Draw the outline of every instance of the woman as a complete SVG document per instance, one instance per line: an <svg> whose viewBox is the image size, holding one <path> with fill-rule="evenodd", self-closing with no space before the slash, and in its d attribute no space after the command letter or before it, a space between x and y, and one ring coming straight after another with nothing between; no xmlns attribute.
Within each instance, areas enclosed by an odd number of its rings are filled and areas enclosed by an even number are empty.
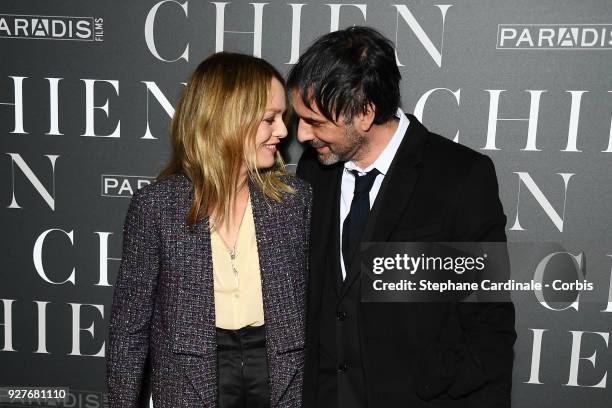
<svg viewBox="0 0 612 408"><path fill-rule="evenodd" d="M283 164L276 145L288 134L283 119L286 101L282 77L271 65L260 59L239 54L217 53L203 61L190 78L172 121L171 136L173 149L172 158L155 182L137 191L130 204L124 226L123 256L116 284L110 321L107 363L107 380L110 407L135 407L147 402L148 373L155 407L300 407L304 354L304 323L307 253L311 205L310 187L300 180L283 174Z"/></svg>

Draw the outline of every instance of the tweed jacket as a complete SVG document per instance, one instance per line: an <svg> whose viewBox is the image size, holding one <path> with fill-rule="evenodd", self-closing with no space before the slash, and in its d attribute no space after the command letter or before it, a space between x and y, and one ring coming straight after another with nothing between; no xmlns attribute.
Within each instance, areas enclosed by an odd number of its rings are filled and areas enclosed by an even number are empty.
<svg viewBox="0 0 612 408"><path fill-rule="evenodd" d="M113 297L107 351L107 382L110 408L148 406L150 388L155 408L200 407L217 407L217 360L212 257L208 219L200 219L192 229L186 223L186 215L190 207L193 194L191 181L184 174L177 174L143 187L133 195L126 215L123 233L123 253ZM255 225L262 286L271 400L271 407L301 407L304 357L305 295L307 272L307 258L312 195L308 183L291 176L283 176L283 181L295 189L295 194L283 193L285 200L281 204L269 199L250 181L249 188Z"/></svg>

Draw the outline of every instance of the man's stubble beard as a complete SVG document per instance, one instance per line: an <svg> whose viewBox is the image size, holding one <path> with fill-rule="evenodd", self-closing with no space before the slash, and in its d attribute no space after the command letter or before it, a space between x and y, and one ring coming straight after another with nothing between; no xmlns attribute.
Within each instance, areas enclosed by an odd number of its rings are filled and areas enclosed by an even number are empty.
<svg viewBox="0 0 612 408"><path fill-rule="evenodd" d="M344 162L354 160L360 156L366 144L367 140L365 136L361 134L351 124L345 126L345 133L346 145L342 146L336 146L334 151L332 151L331 146L327 145L331 153L325 154L318 154L318 158L321 163L325 165L332 165L340 162Z"/></svg>

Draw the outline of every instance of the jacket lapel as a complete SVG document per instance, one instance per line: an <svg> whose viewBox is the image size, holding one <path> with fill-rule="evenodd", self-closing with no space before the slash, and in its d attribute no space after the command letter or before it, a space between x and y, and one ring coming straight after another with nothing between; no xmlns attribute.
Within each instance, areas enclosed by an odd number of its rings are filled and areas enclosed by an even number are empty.
<svg viewBox="0 0 612 408"><path fill-rule="evenodd" d="M192 193L189 180L183 175L182 182L185 187L179 198L177 218L173 224L180 226L177 232L176 251L180 254L182 262L176 271L178 288L175 292L176 321L174 323L173 344L172 349L178 356L183 369L202 399L205 406L215 406L217 397L217 365L214 294L211 247L208 218L199 219L192 230L185 224L185 217L191 205Z"/></svg>
<svg viewBox="0 0 612 408"><path fill-rule="evenodd" d="M400 218L407 209L421 170L419 165L422 160L423 148L426 141L427 129L412 115L407 115L410 121L407 131L389 170L389 177L383 184L379 192L381 200L376 200L374 207L365 232L363 242L370 241L386 242L397 225Z"/></svg>
<svg viewBox="0 0 612 408"><path fill-rule="evenodd" d="M402 215L406 211L420 172L419 164L422 159L422 153L427 131L423 125L412 115L408 114L409 126L398 149L381 186L367 221L363 236L362 241L386 242ZM351 265L351 271L343 285L339 296L344 297L360 274L360 256L354 256Z"/></svg>
<svg viewBox="0 0 612 408"><path fill-rule="evenodd" d="M312 229L310 247L310 284L313 301L320 298L324 278L326 273L333 273L334 277L333 282L337 283L340 279L339 216L341 181L343 166L339 164L329 168L325 166L325 180L320 180L320 188L314 190L313 217ZM336 283L333 288L338 292L340 287Z"/></svg>
<svg viewBox="0 0 612 408"><path fill-rule="evenodd" d="M303 316L303 298L298 298L294 292L295 282L289 267L285 264L287 260L286 254L283 250L286 231L293 227L287 224L291 221L287 213L288 208L285 204L275 202L264 195L256 185L249 181L249 187L254 218L262 286L266 332L266 345L267 349L270 381L270 389L272 406L276 406L293 378L297 372L299 362L291 351L303 350L304 344L304 338L303 331L295 327L295 316Z"/></svg>

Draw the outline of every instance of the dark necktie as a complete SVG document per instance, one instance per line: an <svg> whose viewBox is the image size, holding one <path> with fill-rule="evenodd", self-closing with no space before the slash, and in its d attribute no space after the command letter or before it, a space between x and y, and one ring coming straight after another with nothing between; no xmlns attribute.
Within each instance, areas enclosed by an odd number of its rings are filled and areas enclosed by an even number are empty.
<svg viewBox="0 0 612 408"><path fill-rule="evenodd" d="M355 186L354 193L349 212L343 223L342 244L342 253L347 277L349 274L351 261L360 242L367 220L370 210L369 193L376 177L380 173L377 169L373 169L361 177L356 170L349 170L355 178Z"/></svg>

